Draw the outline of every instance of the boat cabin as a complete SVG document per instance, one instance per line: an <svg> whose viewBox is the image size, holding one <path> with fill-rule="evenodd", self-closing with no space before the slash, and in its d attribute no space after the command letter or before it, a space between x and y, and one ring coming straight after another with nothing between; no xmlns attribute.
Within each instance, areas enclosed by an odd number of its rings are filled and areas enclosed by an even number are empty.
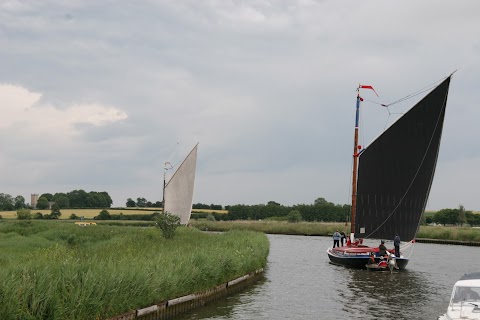
<svg viewBox="0 0 480 320"><path fill-rule="evenodd" d="M448 308L444 318L452 320L455 319L480 319L480 272L475 274L467 274L455 283Z"/></svg>

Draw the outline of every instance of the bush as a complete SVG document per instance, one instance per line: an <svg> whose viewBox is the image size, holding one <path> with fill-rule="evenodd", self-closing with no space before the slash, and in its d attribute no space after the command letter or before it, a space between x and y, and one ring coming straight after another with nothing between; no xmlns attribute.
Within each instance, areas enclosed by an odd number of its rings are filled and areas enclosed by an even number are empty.
<svg viewBox="0 0 480 320"><path fill-rule="evenodd" d="M16 215L17 215L17 219L22 220L28 220L32 218L31 213L29 209L18 209Z"/></svg>
<svg viewBox="0 0 480 320"><path fill-rule="evenodd" d="M105 209L101 211L100 211L99 215L95 216L94 219L97 220L110 220L111 218L111 217L110 213L106 210Z"/></svg>
<svg viewBox="0 0 480 320"><path fill-rule="evenodd" d="M170 239L174 237L176 228L180 225L180 217L176 215L171 214L167 212L168 213L160 213L157 219L157 221L156 225L160 230L162 234L165 239Z"/></svg>
<svg viewBox="0 0 480 320"><path fill-rule="evenodd" d="M209 213L206 218L208 221L216 221L215 217L210 213Z"/></svg>
<svg viewBox="0 0 480 320"><path fill-rule="evenodd" d="M297 210L293 210L292 212L291 210L287 217L288 221L289 222L293 223L297 223L302 220L302 218L301 213Z"/></svg>
<svg viewBox="0 0 480 320"><path fill-rule="evenodd" d="M42 213L41 212L37 212L33 214L33 219L44 219L44 217Z"/></svg>
<svg viewBox="0 0 480 320"><path fill-rule="evenodd" d="M74 213L72 213L69 218L69 219L74 220L76 220L81 219Z"/></svg>

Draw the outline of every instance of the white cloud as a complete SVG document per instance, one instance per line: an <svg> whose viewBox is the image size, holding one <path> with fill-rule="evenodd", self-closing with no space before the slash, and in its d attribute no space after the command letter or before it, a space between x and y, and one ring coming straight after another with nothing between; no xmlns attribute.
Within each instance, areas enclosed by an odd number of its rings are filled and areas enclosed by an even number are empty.
<svg viewBox="0 0 480 320"><path fill-rule="evenodd" d="M39 137L39 134L53 137L73 134L79 132L78 125L83 124L96 126L100 126L127 119L127 113L113 107L105 106L97 103L87 104L74 104L63 109L58 109L51 105L39 103L43 94L32 92L20 86L0 84L0 99L3 105L2 111L3 115L0 119L0 129L14 128L23 132L30 132L32 136Z"/></svg>

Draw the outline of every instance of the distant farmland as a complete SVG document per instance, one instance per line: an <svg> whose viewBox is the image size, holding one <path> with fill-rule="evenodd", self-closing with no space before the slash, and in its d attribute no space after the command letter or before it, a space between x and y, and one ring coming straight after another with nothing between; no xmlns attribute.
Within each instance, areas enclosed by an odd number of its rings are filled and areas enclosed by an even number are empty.
<svg viewBox="0 0 480 320"><path fill-rule="evenodd" d="M100 213L104 209L100 209L60 209L61 215L60 219L68 219L73 214L79 217L83 217L86 219L92 219ZM155 212L161 212L163 208L105 208L111 215L125 214L123 215L149 214ZM0 215L2 218L13 219L17 218L16 211L0 211ZM223 214L229 211L225 210L199 209L193 209L192 212L209 212ZM38 212L42 213L42 215L50 214L52 212L49 210L43 210L31 209L32 215Z"/></svg>

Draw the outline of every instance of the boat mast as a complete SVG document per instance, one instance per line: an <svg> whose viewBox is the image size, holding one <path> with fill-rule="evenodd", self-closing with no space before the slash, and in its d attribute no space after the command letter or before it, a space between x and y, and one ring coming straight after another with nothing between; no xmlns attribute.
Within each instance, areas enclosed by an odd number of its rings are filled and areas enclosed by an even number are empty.
<svg viewBox="0 0 480 320"><path fill-rule="evenodd" d="M163 212L165 212L165 197L166 179L166 171L168 170L167 168L167 164L171 166L172 165L168 162L165 162L164 167L164 173L163 184L162 207Z"/></svg>
<svg viewBox="0 0 480 320"><path fill-rule="evenodd" d="M359 119L360 103L361 99L359 94L360 84L357 89L356 113L355 122L354 140L353 159L352 187L352 191L351 214L351 235L350 235L352 244L354 242L355 224L356 205L357 183L358 159L358 141Z"/></svg>
<svg viewBox="0 0 480 320"><path fill-rule="evenodd" d="M357 190L358 166L358 158L360 154L361 150L361 146L358 145L359 117L360 109L360 102L364 100L359 95L359 89L369 89L373 91L378 97L378 95L372 86L368 85L359 85L357 89L356 113L355 122L354 142L353 159L352 187L352 194L351 217L351 242L354 243L355 223L356 210Z"/></svg>

